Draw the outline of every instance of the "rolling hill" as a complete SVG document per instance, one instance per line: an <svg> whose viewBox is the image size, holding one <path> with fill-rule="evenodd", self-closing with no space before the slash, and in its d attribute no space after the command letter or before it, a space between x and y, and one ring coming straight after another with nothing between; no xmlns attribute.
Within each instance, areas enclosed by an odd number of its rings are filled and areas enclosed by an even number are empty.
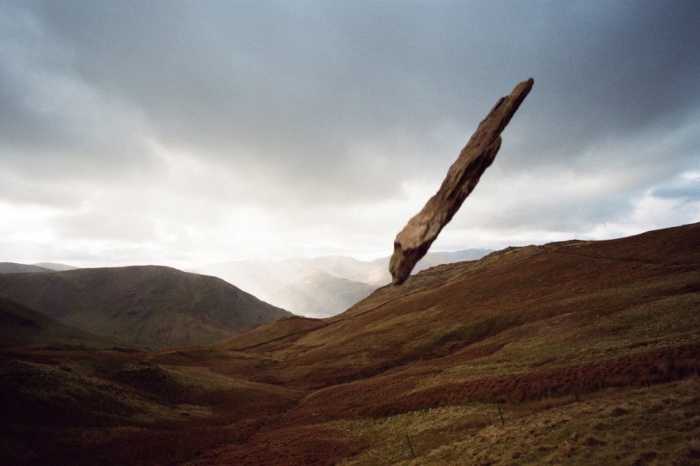
<svg viewBox="0 0 700 466"><path fill-rule="evenodd" d="M76 328L65 325L40 313L15 302L0 297L0 347L20 346L56 342L62 342L74 344L84 344L97 347L114 345L115 341L87 333Z"/></svg>
<svg viewBox="0 0 700 466"><path fill-rule="evenodd" d="M572 241L501 250L478 260L439 265L412 276L403 286L383 286L344 313L324 320L290 316L205 347L137 351L42 347L5 349L0 354L0 457L10 463L99 464L279 465L326 464L360 465L427 464L697 464L700 455L700 223L608 241Z"/></svg>
<svg viewBox="0 0 700 466"><path fill-rule="evenodd" d="M500 352L502 348L515 346L514 341L533 338L531 328L552 328L560 349L570 342L583 340L590 346L593 337L627 333L636 324L653 327L655 319L681 330L685 324L690 332L700 332L700 303L700 223L617 240L594 242L575 241L507 249L493 253L480 260L437 266L410 278L403 287L385 286L343 314L323 320L324 327L307 334L296 333L286 341L277 340L268 348L264 343L269 325L244 335L249 346L255 333L261 334L255 350L284 362L268 375L273 381L319 387L328 383L334 372L347 379L354 369L363 374L384 372L388 368L419 360L435 361L449 354L453 360L464 352L467 359L479 348L479 354ZM237 349L237 337L219 343L223 348Z"/></svg>
<svg viewBox="0 0 700 466"><path fill-rule="evenodd" d="M187 273L172 268L152 266L82 269L58 272L7 274L0 275L0 295L44 314L63 323L90 333L117 340L124 344L158 347L207 344L229 336L247 331L281 317L288 316L288 312L265 303L218 278Z"/></svg>
<svg viewBox="0 0 700 466"><path fill-rule="evenodd" d="M253 457L271 460L300 432L323 441L294 449L298 459L288 464L301 464L312 454L345 464L410 464L413 449L423 464L539 464L546 463L589 464L611 461L643 464L654 458L663 463L691 462L700 452L694 439L700 432L700 406L696 397L700 384L700 223L611 241L591 242L574 241L502 250L477 261L450 264L428 269L409 279L403 287L383 287L346 312L306 328L300 321L286 339L274 333L280 321L216 345L221 348L257 354L278 361L255 374L254 381L309 391L309 396L243 445L225 446L204 456L199 464L233 463L254 464ZM682 427L675 416L686 419ZM638 443L648 446L639 452Z"/></svg>

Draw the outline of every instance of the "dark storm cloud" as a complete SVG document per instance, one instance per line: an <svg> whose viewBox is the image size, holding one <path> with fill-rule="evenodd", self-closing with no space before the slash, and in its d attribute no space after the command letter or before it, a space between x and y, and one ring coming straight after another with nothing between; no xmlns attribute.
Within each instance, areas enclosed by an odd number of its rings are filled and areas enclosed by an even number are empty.
<svg viewBox="0 0 700 466"><path fill-rule="evenodd" d="M236 207L285 212L286 219L303 218L307 227L328 206L345 208L406 198L411 188L437 185L475 128L498 98L532 75L536 86L505 132L501 154L464 210L479 214L455 218L456 225L502 228L537 225L543 228L580 230L630 214L646 192L665 199L690 188L668 182L700 165L698 119L700 112L700 1L496 1L247 1L0 1L0 200L69 208L60 218L60 231L75 232L105 215L89 193L104 189L117 217L134 208L135 230L146 236L156 219L176 229L182 220L168 202L188 203L187 222L201 225L206 211L222 217ZM129 229L106 221L96 237L119 237ZM136 185L163 191L157 202L144 202Z"/></svg>
<svg viewBox="0 0 700 466"><path fill-rule="evenodd" d="M700 173L694 178L690 178L679 180L674 180L666 184L653 189L651 194L656 197L664 199L676 199L684 201L696 201L700 200Z"/></svg>
<svg viewBox="0 0 700 466"><path fill-rule="evenodd" d="M700 86L692 84L700 69L700 42L699 37L700 5L696 2L639 2L580 3L584 7L579 10L562 11L568 3L560 2L551 18L551 24L557 25L557 15L561 20L561 27L549 28L548 51L534 57L543 73L538 83L543 90L535 110L537 123L542 124L541 140L550 150L554 149L551 144L559 144L563 152L576 152L605 138L637 138L642 132L655 131L661 132L682 124L696 111L700 95Z"/></svg>
<svg viewBox="0 0 700 466"><path fill-rule="evenodd" d="M472 3L386 2L80 2L31 2L30 10L44 34L40 47L53 43L63 57L47 56L42 69L72 77L98 95L96 104L108 110L113 99L145 117L141 123L161 139L202 156L226 159L233 165L260 164L290 180L299 177L307 181L321 175L352 191L351 184L364 174L385 185L385 175L368 173L350 154L357 145L369 141L381 145L392 163L409 164L420 155L391 152L404 133L430 142L432 130L442 123L465 129L464 140L492 104L515 84L531 75L536 78L536 90L523 112L524 146L529 165L538 154L549 161L556 151L574 158L583 147L606 135L625 136L655 125L675 125L697 104L699 88L691 84L699 71L698 2L547 3L513 2ZM44 135L43 144L64 147L76 138L70 130L21 106L21 89L3 89L8 98L4 120L16 121L15 144L34 144L27 127ZM116 143L100 148L100 141L84 140L79 152L93 151L105 163L125 153L148 155L127 130L122 133L134 146L126 151ZM455 147L452 153L439 155L440 161L450 161L461 147Z"/></svg>
<svg viewBox="0 0 700 466"><path fill-rule="evenodd" d="M1 21L0 70L0 156L4 170L41 179L59 176L66 178L90 178L106 172L115 173L118 168L126 172L143 164L144 146L138 131L140 115L138 109L132 108L117 95L108 94L98 83L85 82L74 66L75 52L47 33L46 26L21 3L17 5L2 5Z"/></svg>

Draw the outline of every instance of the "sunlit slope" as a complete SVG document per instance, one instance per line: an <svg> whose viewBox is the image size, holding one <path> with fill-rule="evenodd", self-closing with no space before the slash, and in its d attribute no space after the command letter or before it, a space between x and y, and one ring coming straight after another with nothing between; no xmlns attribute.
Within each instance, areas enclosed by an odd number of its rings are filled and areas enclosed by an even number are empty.
<svg viewBox="0 0 700 466"><path fill-rule="evenodd" d="M269 305L218 278L182 272L172 268L153 266L83 269L67 271L25 274L0 274L0 295L41 312L61 322L95 334L117 339L123 343L159 347L207 344L232 335L244 332L290 314L282 309Z"/></svg>
<svg viewBox="0 0 700 466"><path fill-rule="evenodd" d="M322 320L324 327L306 332L293 331L287 340L276 335L268 346L259 341L249 350L279 358L283 363L261 376L280 382L309 387L319 387L383 372L407 364L433 368L450 367L450 377L459 380L471 377L470 371L455 371L455 365L478 359L495 358L503 361L514 360L507 372L525 371L543 363L541 358L555 358L557 363L613 358L629 341L646 350L686 341L695 342L698 333L700 277L700 224L695 224L617 240L594 242L568 242L503 250L476 261L446 265L427 270L413 277L402 287L384 287L340 316Z"/></svg>
<svg viewBox="0 0 700 466"><path fill-rule="evenodd" d="M665 463L692 464L700 454L696 439L700 431L700 408L697 402L700 354L700 223L611 241L557 243L539 247L509 248L478 261L442 266L419 273L401 287L385 287L338 317L322 320L322 328L295 328L286 339L274 332L275 322L253 334L272 336L268 343L259 340L244 351L280 361L260 368L254 380L309 390L309 395L243 444L221 447L202 456L199 464L253 464L257 461L274 461L285 451L286 464L302 464L306 461L348 464L410 464L415 454L421 464L588 464L613 460L643 465L655 457ZM236 339L221 344L235 346Z"/></svg>

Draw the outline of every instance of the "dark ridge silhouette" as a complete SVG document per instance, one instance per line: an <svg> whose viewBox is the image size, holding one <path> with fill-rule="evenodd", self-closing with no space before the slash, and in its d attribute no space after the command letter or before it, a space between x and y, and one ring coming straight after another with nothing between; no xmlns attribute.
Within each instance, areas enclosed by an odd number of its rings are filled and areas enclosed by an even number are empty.
<svg viewBox="0 0 700 466"><path fill-rule="evenodd" d="M38 265L31 265L18 263L8 262L0 262L0 274L11 273L36 273L49 272L53 271L52 269Z"/></svg>

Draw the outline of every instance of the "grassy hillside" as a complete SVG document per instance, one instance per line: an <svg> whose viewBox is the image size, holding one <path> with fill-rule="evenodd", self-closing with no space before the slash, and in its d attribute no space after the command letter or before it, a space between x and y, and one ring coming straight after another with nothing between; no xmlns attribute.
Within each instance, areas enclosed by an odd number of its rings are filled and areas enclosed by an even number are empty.
<svg viewBox="0 0 700 466"><path fill-rule="evenodd" d="M340 316L323 320L324 328L305 334L295 334L285 341L276 340L270 347L259 345L255 351L278 357L290 370L281 369L269 375L294 383L329 384L328 374L337 373L347 378L354 369L362 373L379 372L406 362L429 361L431 365L448 354L453 359L509 350L519 341L525 341L539 352L548 354L554 348L575 352L581 344L589 348L612 336L651 339L657 326L664 335L672 328L698 329L700 313L695 313L700 283L698 241L700 228L697 224L685 228L650 233L632 238L602 242L573 242L507 249L477 261L445 265L422 272L400 287L384 287ZM538 342L532 334L541 332L546 341ZM233 337L232 346L238 345Z"/></svg>
<svg viewBox="0 0 700 466"><path fill-rule="evenodd" d="M0 464L25 465L100 465L104 466L178 464L218 445L241 442L261 428L265 420L297 403L303 393L283 388L251 382L245 379L259 359L218 353L194 348L184 353L174 350L157 353L147 353L132 349L89 350L81 346L52 344L0 351ZM207 363L217 370L233 369L245 375L223 375L208 368ZM179 360L181 365L152 362ZM195 366L182 365L183 361L198 361Z"/></svg>
<svg viewBox="0 0 700 466"><path fill-rule="evenodd" d="M277 337L266 344L263 329L246 334L250 351L280 361L259 372L255 380L311 391L304 401L280 418L275 434L290 436L302 425L335 438L346 438L345 446L359 449L347 464L391 464L412 458L404 434L409 434L427 463L440 464L450 458L458 465L476 462L517 463L515 456L499 457L496 452L527 456L533 465L545 461L590 464L591 459L617 456L634 463L637 449L629 441L623 449L614 440L616 435L648 441L648 457L690 461L700 433L700 400L688 394L697 389L700 348L700 224L602 242L566 242L538 247L510 248L477 261L435 267L413 277L402 287L385 287L340 316L323 320L324 327L306 332L294 332L286 339ZM261 435L245 446L223 449L211 457L245 463L249 449L261 449L273 434ZM535 452L516 447L519 443L539 445L530 436L548 434L548 443ZM514 431L502 435L499 406L510 430L517 419L519 440ZM688 423L664 433L680 413ZM556 419L575 420L582 428L578 432ZM474 442L464 442L480 432L483 437L476 454ZM553 441L563 435L574 436L564 444ZM641 410L649 402L655 406L654 414ZM633 424L650 418L650 429ZM235 337L221 346L240 347ZM562 425L548 431L544 421ZM658 404L666 392L668 397L665 408ZM249 345L257 332L261 337L255 346ZM508 448L498 444L509 438ZM326 447L330 459L334 448Z"/></svg>
<svg viewBox="0 0 700 466"><path fill-rule="evenodd" d="M59 464L185 464L197 465L310 464L376 465L411 464L698 464L700 451L700 223L611 241L555 243L539 247L509 248L476 261L444 265L421 272L399 287L383 287L342 315L326 319L286 318L207 347L138 352L35 347L0 351L0 411L11 413L0 420L0 457L16 464L28 459ZM22 421L22 413L36 404L41 410Z"/></svg>
<svg viewBox="0 0 700 466"><path fill-rule="evenodd" d="M0 295L43 313L65 324L76 327L88 332L116 339L125 344L159 347L204 344L210 343L234 334L241 333L289 314L285 311L265 303L218 278L187 273L166 267L145 266L135 267L84 269L36 274L0 274Z"/></svg>
<svg viewBox="0 0 700 466"><path fill-rule="evenodd" d="M40 313L15 302L0 297L0 347L20 346L53 342L66 342L78 344L85 344L95 346L105 346L114 345L114 341L84 332L76 328L65 325Z"/></svg>

